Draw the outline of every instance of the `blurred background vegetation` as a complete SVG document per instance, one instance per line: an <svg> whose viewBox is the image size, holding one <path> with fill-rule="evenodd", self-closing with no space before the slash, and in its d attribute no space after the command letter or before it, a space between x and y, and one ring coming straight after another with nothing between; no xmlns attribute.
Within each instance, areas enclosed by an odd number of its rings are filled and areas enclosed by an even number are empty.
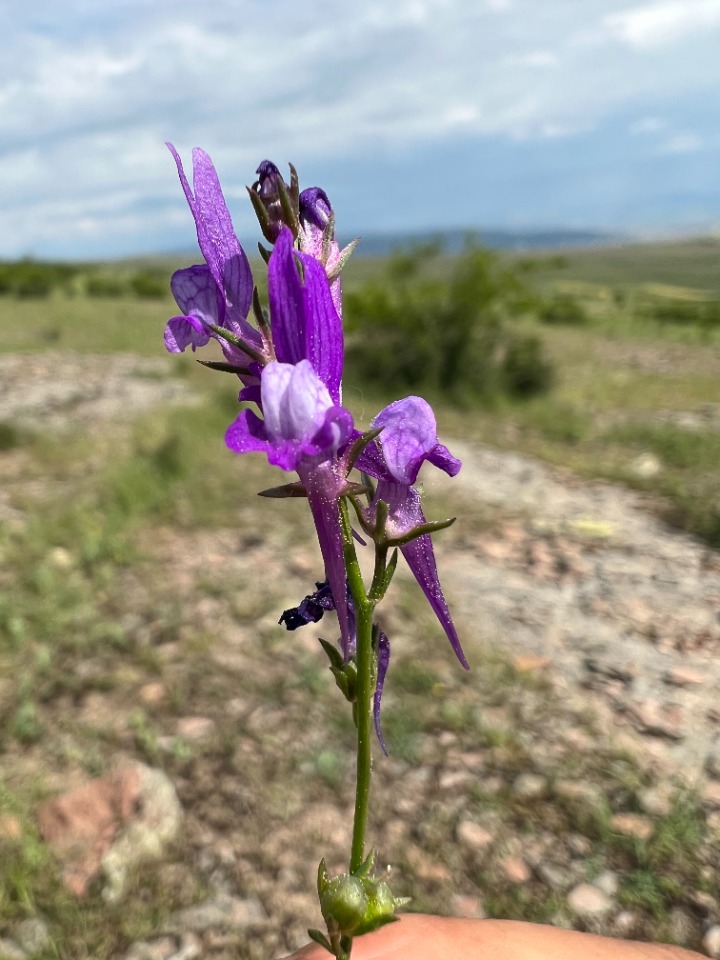
<svg viewBox="0 0 720 960"><path fill-rule="evenodd" d="M5 770L16 771L35 759L44 776L15 775L11 788L0 788L0 813L21 819L24 840L0 842L0 915L11 921L40 913L49 920L55 944L47 956L102 957L155 929L158 915L177 906L175 893L163 895L160 869L143 873L130 908L110 913L99 895L81 908L69 901L28 812L51 791L46 771L82 768L87 777L99 774L118 741L78 719L78 707L99 694L136 706L138 688L148 678L166 675L155 646L176 641L182 624L173 562L163 571L151 551L161 530L178 540L206 534L214 539L231 527L239 552L272 535L289 556L313 542L308 520L301 511L288 511L258 534L256 490L278 481L255 457L239 465L222 444L222 433L237 411L237 383L197 365L192 355L166 356L162 344L163 325L177 311L169 293L169 274L192 259L159 258L106 264L0 263L0 355L50 356L60 372L70 356L101 366L109 353L156 358L165 378L179 382L199 400L195 407L160 406L130 422L60 433L0 411L0 453L16 461L17 476L3 475L10 504L28 522L0 525L0 679L9 678L0 715L0 742ZM499 254L469 244L462 254L450 254L435 244L379 258L354 256L344 275L347 358L345 401L363 426L383 404L415 391L433 400L443 442L458 438L531 454L587 477L602 477L642 489L663 518L720 548L720 242L711 240L562 252ZM205 715L249 683L252 695L286 700L293 684L283 674L276 692L212 667L208 652L216 639L194 631L182 650L192 681L175 680L168 703L136 714L121 746L185 783L184 804L210 761L225 771L235 733L212 750L163 753L158 746L182 711ZM593 856L623 873L621 896L644 912L646 936L663 936L680 888L699 889L699 858L685 837L703 829L701 813L684 803L679 820L666 821L674 845L669 855L647 843L621 849L602 817L595 826L561 824L592 835ZM420 729L448 730L447 705L464 709L478 700L475 677L496 702L518 687L515 674L477 671L447 698L433 698L435 672L419 678L399 659L394 681L417 693L386 713L387 733L398 756L410 756ZM251 570L246 589L210 577L183 600L194 609L197 598L228 601L240 625L257 625L263 645L282 644L282 663L290 655ZM528 917L528 904L492 881L495 915ZM295 657L305 657L293 683L314 690L325 678L313 654L293 647ZM342 766L328 762L321 770L330 797L342 786ZM418 649L436 657L434 632L420 629ZM538 919L554 918L557 902L533 900ZM622 786L622 775L612 771L602 789L609 797ZM314 799L318 779L291 771ZM478 743L478 729L457 721L468 744ZM443 901L430 894L417 902L427 909L443 909ZM275 762L274 746L263 740L257 756ZM517 833L535 828L520 810ZM528 757L512 754L518 771L528 768ZM296 695L305 718L307 688ZM338 704L327 698L331 724ZM217 771L206 777L214 794Z"/></svg>

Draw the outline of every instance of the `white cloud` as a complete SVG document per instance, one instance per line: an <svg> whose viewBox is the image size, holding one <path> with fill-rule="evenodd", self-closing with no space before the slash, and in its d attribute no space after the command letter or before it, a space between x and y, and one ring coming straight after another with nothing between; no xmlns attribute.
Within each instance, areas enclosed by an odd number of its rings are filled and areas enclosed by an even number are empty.
<svg viewBox="0 0 720 960"><path fill-rule="evenodd" d="M648 49L678 42L688 35L720 27L720 0L663 0L633 7L610 14L605 19L605 24L617 39L637 49Z"/></svg>
<svg viewBox="0 0 720 960"><path fill-rule="evenodd" d="M658 152L665 154L685 154L694 153L702 149L704 145L703 138L693 133L685 132L679 132L662 143Z"/></svg>
<svg viewBox="0 0 720 960"><path fill-rule="evenodd" d="M648 116L634 122L629 125L628 130L630 134L635 136L640 135L640 136L656 134L666 129L667 125L665 120L656 116Z"/></svg>
<svg viewBox="0 0 720 960"><path fill-rule="evenodd" d="M191 145L204 145L215 159L231 197L240 199L258 161L266 156L303 165L335 164L340 178L343 165L404 154L419 165L425 149L449 142L475 143L481 156L480 137L517 142L576 140L618 115L620 128L631 133L664 136L665 147L676 152L698 150L672 130L701 129L695 121L672 118L665 102L695 96L701 82L710 90L720 85L720 57L705 35L720 19L720 0L673 0L629 6L627 0L546 0L540 5L527 0L366 0L361 4L339 4L334 0L216 0L206 7L186 0L117 0L110 6L93 0L67 8L53 0L33 0L10 19L0 3L0 28L5 40L0 76L0 208L5 229L0 236L0 253L66 236L68 240L104 227L108 236L128 235L154 201L153 223L169 224L182 203L163 141L173 139L186 155ZM657 56L640 57L637 51L653 46ZM192 225L185 214L188 242L192 242Z"/></svg>
<svg viewBox="0 0 720 960"><path fill-rule="evenodd" d="M505 66L536 69L545 69L557 67L559 64L559 60L556 54L550 51L544 50L539 50L528 53L508 56L502 61Z"/></svg>

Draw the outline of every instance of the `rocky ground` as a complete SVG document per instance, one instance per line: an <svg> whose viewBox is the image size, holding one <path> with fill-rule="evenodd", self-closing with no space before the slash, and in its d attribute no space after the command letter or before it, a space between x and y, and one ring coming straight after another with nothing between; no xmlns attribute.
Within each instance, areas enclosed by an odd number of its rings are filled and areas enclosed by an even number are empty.
<svg viewBox="0 0 720 960"><path fill-rule="evenodd" d="M720 564L717 553L659 523L649 502L622 487L582 481L523 456L443 438L465 464L457 479L426 477L428 503L464 519L437 541L439 566L473 669L465 675L454 663L403 571L398 598L383 617L394 648L383 717L391 756L376 761L376 804L370 835L384 862L392 861L398 894L413 893L415 908L472 916L520 916L618 935L667 938L720 956ZM111 940L107 955L130 960L276 956L303 943L308 925L319 925L311 884L319 855L339 871L348 850L352 802L351 729L328 681L313 633L291 637L277 628L278 610L310 589L318 567L306 522L290 533L253 505L228 529L182 533L168 526L148 533L143 560L114 585L126 597L122 625L131 655L78 656L71 669L83 682L59 687L40 708L48 736L25 751L5 740L0 757L8 786L42 773L47 798L88 787L87 731L95 732L97 777L112 768L162 772L161 790L172 788L183 820L153 865L153 887L123 886L103 859L126 834L134 814L120 815L128 795L154 809L135 781L114 773L99 789L104 804L95 861L75 872L76 893L111 905L160 892L169 909L138 935ZM39 357L1 359L5 419L30 429L107 429L108 422L187 396L187 385L134 358ZM0 927L0 959L52 956L53 923L39 912ZM22 480L22 453L5 453L0 518L22 526L15 495ZM77 940L60 946L61 956L90 956ZM19 826L7 817L0 824L0 844ZM0 706L13 703L12 683L0 687ZM52 562L71 570L73 557L57 554Z"/></svg>

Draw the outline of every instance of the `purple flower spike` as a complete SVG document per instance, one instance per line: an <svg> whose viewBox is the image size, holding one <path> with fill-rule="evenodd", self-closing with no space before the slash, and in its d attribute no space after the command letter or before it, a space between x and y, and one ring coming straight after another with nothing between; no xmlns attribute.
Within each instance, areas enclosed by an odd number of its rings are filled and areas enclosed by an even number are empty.
<svg viewBox="0 0 720 960"><path fill-rule="evenodd" d="M376 688L373 700L373 708L375 728L377 737L384 754L387 756L388 753L382 732L380 721L380 713L382 694L386 675L390 660L390 645L387 636L380 630L378 633L378 655Z"/></svg>
<svg viewBox="0 0 720 960"><path fill-rule="evenodd" d="M435 417L429 404L420 397L409 397L387 406L373 421L372 426L383 428L376 443L366 448L358 459L357 466L378 480L374 501L382 500L389 505L387 532L392 536L401 536L426 523L418 493L413 487L423 462L428 461L453 476L459 472L462 464L438 441ZM427 533L399 547L404 557L442 626L461 664L468 667L439 579L432 541ZM374 516L374 506L370 505L371 521Z"/></svg>

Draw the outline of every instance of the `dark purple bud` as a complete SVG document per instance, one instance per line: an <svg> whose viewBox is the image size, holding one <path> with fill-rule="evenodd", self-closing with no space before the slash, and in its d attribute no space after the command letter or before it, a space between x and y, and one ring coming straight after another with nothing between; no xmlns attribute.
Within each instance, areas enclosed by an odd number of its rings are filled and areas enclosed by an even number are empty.
<svg viewBox="0 0 720 960"><path fill-rule="evenodd" d="M334 604L329 584L326 580L324 583L316 583L317 590L312 594L305 597L297 607L284 611L279 621L280 625L284 623L288 631L293 631L311 622L316 623L320 621L325 611L334 609Z"/></svg>
<svg viewBox="0 0 720 960"><path fill-rule="evenodd" d="M297 238L299 226L299 185L294 167L290 166L291 174L290 187L286 184L277 166L269 160L264 160L256 170L258 176L249 193L264 236L270 243L274 244L284 226L288 226L293 234Z"/></svg>

